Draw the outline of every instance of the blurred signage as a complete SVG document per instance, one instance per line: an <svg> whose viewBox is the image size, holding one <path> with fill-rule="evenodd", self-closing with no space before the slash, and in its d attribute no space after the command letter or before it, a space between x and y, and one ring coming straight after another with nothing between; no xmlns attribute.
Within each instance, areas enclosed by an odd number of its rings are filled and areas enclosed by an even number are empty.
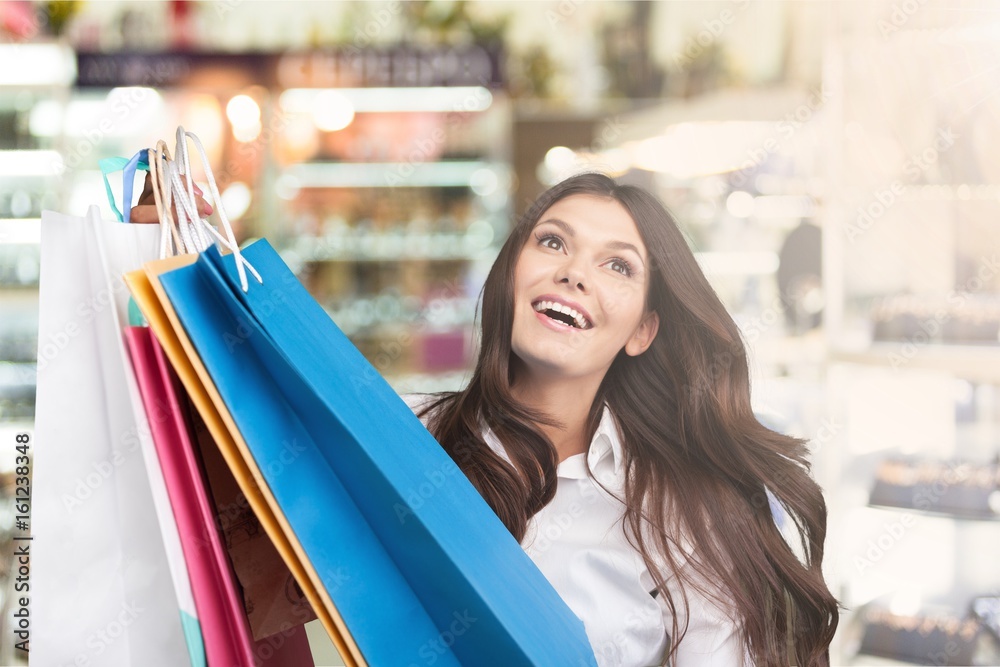
<svg viewBox="0 0 1000 667"><path fill-rule="evenodd" d="M384 50L350 48L335 50L324 50L282 55L279 62L278 82L281 87L331 87L343 85L363 87L481 86L498 87L501 83L498 54L475 44L456 47L439 47L435 48L399 47Z"/></svg>
<svg viewBox="0 0 1000 667"><path fill-rule="evenodd" d="M485 47L473 44L460 46L368 48L351 47L280 53L243 53L239 54L196 52L150 53L77 53L77 88L111 88L120 86L224 88L245 86L249 83L278 88L301 87L394 87L483 86L496 89L503 86L501 54L498 47Z"/></svg>

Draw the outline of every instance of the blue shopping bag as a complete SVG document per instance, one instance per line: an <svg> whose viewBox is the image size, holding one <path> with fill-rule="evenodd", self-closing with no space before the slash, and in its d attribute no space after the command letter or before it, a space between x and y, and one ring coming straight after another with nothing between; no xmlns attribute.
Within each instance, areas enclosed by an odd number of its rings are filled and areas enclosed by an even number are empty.
<svg viewBox="0 0 1000 667"><path fill-rule="evenodd" d="M251 279L247 292L242 291L233 257L210 247L194 264L161 275L162 286L306 554L368 663L375 665L597 665L583 627L444 450L303 287L265 239L240 251L263 277L263 285Z"/></svg>

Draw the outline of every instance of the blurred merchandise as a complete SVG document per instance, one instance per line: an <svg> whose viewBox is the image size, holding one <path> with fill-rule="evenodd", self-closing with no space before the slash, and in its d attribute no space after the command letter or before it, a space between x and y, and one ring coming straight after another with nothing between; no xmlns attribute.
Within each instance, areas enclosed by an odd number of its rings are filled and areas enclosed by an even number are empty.
<svg viewBox="0 0 1000 667"><path fill-rule="evenodd" d="M886 460L879 466L869 500L870 504L944 514L958 518L979 519L1000 519L1000 455L993 462L986 464L974 464L962 461Z"/></svg>
<svg viewBox="0 0 1000 667"><path fill-rule="evenodd" d="M501 90L456 87L432 89L287 89L278 98L285 121L276 137L278 216L285 225L266 230L305 285L377 368L400 392L413 387L426 374L441 374L442 381L471 364L474 315L481 284L510 226L509 188L512 182L505 149L511 132L508 105ZM464 111L447 111L449 105Z"/></svg>
<svg viewBox="0 0 1000 667"><path fill-rule="evenodd" d="M948 297L934 298L905 295L889 296L873 300L872 307L872 319L874 323L873 340L878 341L912 341L922 343L981 344L1000 345L1000 294L973 294L952 292Z"/></svg>
<svg viewBox="0 0 1000 667"><path fill-rule="evenodd" d="M942 615L899 615L886 610L871 608L864 612L864 632L859 651L862 655L883 656L908 663L955 666L984 665L989 663L976 660L977 653L995 657L999 654L997 646L979 648L981 638L987 633L982 625L974 618L960 618Z"/></svg>
<svg viewBox="0 0 1000 667"><path fill-rule="evenodd" d="M1000 597L996 596L985 596L976 598L972 601L971 608L971 613L978 619L981 624L993 637L1000 644Z"/></svg>
<svg viewBox="0 0 1000 667"><path fill-rule="evenodd" d="M62 45L40 39L40 25L36 23L29 28L36 31L24 37L37 40L24 44L0 42L0 180L3 184L0 194L0 302L2 309L0 320L0 421L22 426L30 423L34 416L38 318L39 236L41 210L58 205L65 183L60 177L66 163L53 137L39 135L35 121L37 110L66 95L73 75L71 52ZM26 79L21 61L27 57L38 66ZM21 5L35 7L29 3L10 3L10 7L0 8L4 12L18 12Z"/></svg>

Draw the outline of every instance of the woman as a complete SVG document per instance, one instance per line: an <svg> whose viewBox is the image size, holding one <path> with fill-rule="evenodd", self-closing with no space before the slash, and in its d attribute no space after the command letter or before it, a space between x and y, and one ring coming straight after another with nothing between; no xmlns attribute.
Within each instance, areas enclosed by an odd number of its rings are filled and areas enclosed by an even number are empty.
<svg viewBox="0 0 1000 667"><path fill-rule="evenodd" d="M406 396L408 402L582 621L601 665L795 665L809 667L829 664L828 648L838 622L838 606L820 572L827 517L821 491L809 475L805 443L764 428L751 411L747 357L737 327L706 280L670 214L648 193L597 174L583 174L564 181L543 194L512 230L487 279L483 290L481 350L471 382L461 391L431 396ZM787 544L772 520L769 491L795 521L801 557ZM132 220L155 220L155 210L139 207Z"/></svg>

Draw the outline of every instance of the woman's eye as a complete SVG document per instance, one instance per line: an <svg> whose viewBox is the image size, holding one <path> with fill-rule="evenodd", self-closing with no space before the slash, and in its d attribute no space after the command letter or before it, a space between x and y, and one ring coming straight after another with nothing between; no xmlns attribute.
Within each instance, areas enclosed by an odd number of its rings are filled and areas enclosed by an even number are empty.
<svg viewBox="0 0 1000 667"><path fill-rule="evenodd" d="M617 259L611 261L610 266L612 270L621 273L622 275L629 276L631 275L631 268L629 264L623 260Z"/></svg>
<svg viewBox="0 0 1000 667"><path fill-rule="evenodd" d="M562 250L562 244L561 240L557 237L553 236L545 236L540 241L543 246L550 248L554 250Z"/></svg>

